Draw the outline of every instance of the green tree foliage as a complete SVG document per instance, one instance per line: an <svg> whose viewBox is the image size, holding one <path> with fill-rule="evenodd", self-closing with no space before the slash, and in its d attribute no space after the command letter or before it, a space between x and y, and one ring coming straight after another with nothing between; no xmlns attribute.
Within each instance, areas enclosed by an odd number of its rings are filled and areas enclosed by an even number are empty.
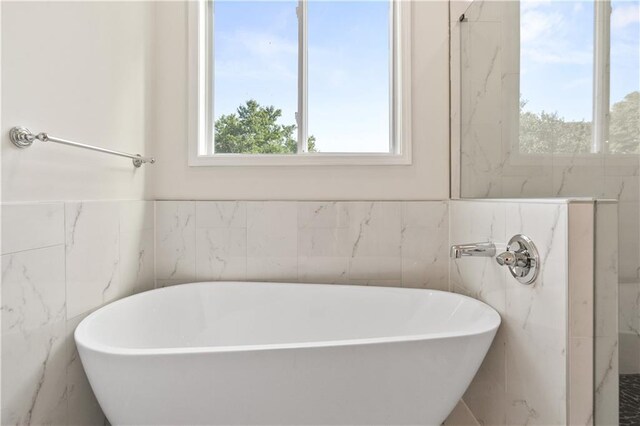
<svg viewBox="0 0 640 426"><path fill-rule="evenodd" d="M519 149L522 154L581 153L589 153L592 139L592 123L583 121L570 122L559 116L557 112L549 113L544 111L537 113L523 110L527 101L520 99L520 132ZM622 100L613 105L610 114L609 137L609 145L608 152L616 154L634 154L640 152L640 92L636 91L630 93Z"/></svg>
<svg viewBox="0 0 640 426"><path fill-rule="evenodd" d="M277 123L283 112L273 106L263 107L254 100L250 100L238 107L236 113L221 116L215 123L215 153L276 154L295 154L297 150L297 141L294 135L296 131L296 125L283 125ZM316 140L314 136L309 136L308 141L308 152L316 152L315 144Z"/></svg>
<svg viewBox="0 0 640 426"><path fill-rule="evenodd" d="M526 101L520 100L520 140L519 145L521 153L530 154L573 153L589 153L591 141L591 123L582 121L576 122L567 122L556 112L550 113L543 111L539 113L524 111Z"/></svg>
<svg viewBox="0 0 640 426"><path fill-rule="evenodd" d="M611 109L609 131L609 150L611 153L624 154L640 153L640 91L635 91L626 95L624 99L614 104Z"/></svg>

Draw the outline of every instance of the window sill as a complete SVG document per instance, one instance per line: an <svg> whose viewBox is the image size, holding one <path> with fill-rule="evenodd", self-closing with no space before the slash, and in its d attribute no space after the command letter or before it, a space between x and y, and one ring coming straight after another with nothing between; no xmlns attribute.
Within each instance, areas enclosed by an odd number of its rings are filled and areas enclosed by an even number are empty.
<svg viewBox="0 0 640 426"><path fill-rule="evenodd" d="M379 166L412 165L410 154L401 154L403 155L381 153L353 154L340 153L332 154L328 153L324 154L318 153L312 154L294 154L288 155L266 154L256 154L252 155L238 154L221 154L210 156L194 156L189 159L189 166L194 167L219 166L342 166L346 165L353 166L369 166L374 165Z"/></svg>

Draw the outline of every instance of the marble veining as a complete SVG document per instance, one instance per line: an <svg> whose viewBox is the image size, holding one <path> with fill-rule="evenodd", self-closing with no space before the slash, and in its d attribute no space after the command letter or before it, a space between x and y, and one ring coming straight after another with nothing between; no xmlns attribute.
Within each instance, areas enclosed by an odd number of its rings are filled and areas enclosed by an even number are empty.
<svg viewBox="0 0 640 426"><path fill-rule="evenodd" d="M88 203L79 202L65 204L66 242L66 279L68 312L66 318L71 318L95 307L112 300L118 296L121 290L120 271L120 250L119 207L117 202L102 202Z"/></svg>
<svg viewBox="0 0 640 426"><path fill-rule="evenodd" d="M503 324L480 370L465 394L464 400L481 424L528 424L535 425L562 424L566 421L567 375L566 318L567 314L567 249L567 205L561 201L557 203L518 203L513 201L497 202L463 200L450 202L450 236L452 244L470 242L493 241L501 251L510 237L518 233L526 234L534 240L543 259L540 279L532 286L521 285L493 259L479 258L456 259L450 262L450 277L453 291L471 295L493 306L502 316ZM528 355L532 347L537 348L535 358Z"/></svg>
<svg viewBox="0 0 640 426"><path fill-rule="evenodd" d="M170 285L195 280L264 280L371 285L402 285L415 287L448 289L448 210L446 202L346 202L339 201L305 202L278 202L158 201L156 211L158 225L156 247L157 256L156 277L158 285ZM183 224L194 214L195 227L182 230L177 224ZM189 268L182 271L175 265L186 264L188 259Z"/></svg>
<svg viewBox="0 0 640 426"><path fill-rule="evenodd" d="M156 202L156 279L195 279L195 202L167 201L167 202Z"/></svg>
<svg viewBox="0 0 640 426"><path fill-rule="evenodd" d="M2 256L2 332L19 331L24 333L30 330L53 323L65 318L66 312L65 290L64 247L60 245L52 247L21 252Z"/></svg>
<svg viewBox="0 0 640 426"><path fill-rule="evenodd" d="M153 288L154 228L153 201L109 201L99 202L35 203L3 205L3 224L6 229L18 230L25 226L24 217L31 219L30 227L41 233L3 232L3 245L14 251L2 255L2 424L62 424L103 425L106 420L92 392L77 355L73 338L74 328L87 313L112 300L140 291Z"/></svg>
<svg viewBox="0 0 640 426"><path fill-rule="evenodd" d="M28 333L12 332L3 334L2 357L2 423L22 425L37 424L66 424L67 392L65 376L64 320L32 331Z"/></svg>

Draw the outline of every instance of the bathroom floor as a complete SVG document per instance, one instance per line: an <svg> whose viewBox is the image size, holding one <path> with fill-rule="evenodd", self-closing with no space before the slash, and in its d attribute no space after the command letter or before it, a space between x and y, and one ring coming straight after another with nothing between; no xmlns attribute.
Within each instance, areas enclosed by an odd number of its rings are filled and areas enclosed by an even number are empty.
<svg viewBox="0 0 640 426"><path fill-rule="evenodd" d="M620 426L640 426L640 374L627 374L625 375L620 375Z"/></svg>

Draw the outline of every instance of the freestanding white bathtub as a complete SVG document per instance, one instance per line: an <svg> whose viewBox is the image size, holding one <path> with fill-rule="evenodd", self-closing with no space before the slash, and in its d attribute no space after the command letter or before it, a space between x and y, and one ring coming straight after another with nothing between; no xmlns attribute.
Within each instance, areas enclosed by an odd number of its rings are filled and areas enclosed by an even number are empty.
<svg viewBox="0 0 640 426"><path fill-rule="evenodd" d="M89 315L76 329L75 336L81 359L92 387L105 414L113 425L223 425L240 424L303 425L307 424L392 425L440 425L457 403L482 362L500 323L500 316L489 306L468 297L440 291L354 286L219 282L190 284L154 290L114 302Z"/></svg>

